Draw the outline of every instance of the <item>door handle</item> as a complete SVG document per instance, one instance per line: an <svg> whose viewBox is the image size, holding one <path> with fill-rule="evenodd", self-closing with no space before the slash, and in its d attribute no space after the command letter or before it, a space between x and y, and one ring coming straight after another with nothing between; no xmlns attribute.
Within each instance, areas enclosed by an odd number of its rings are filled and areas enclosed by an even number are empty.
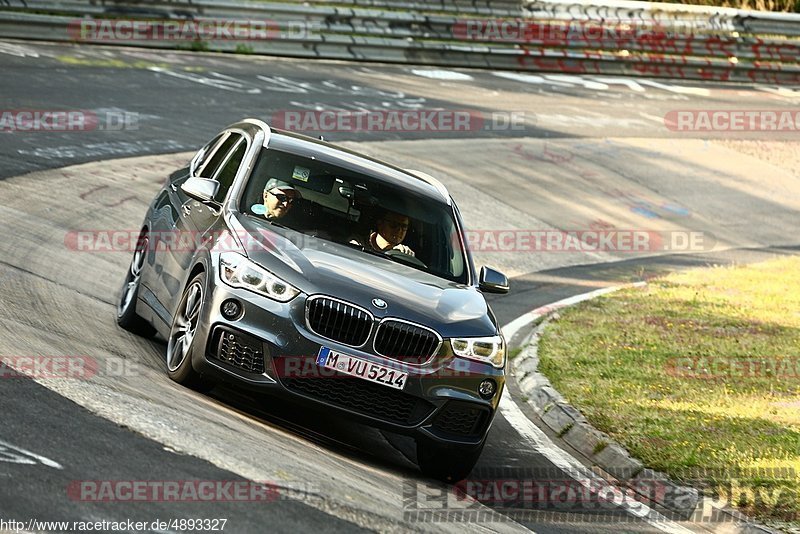
<svg viewBox="0 0 800 534"><path fill-rule="evenodd" d="M184 214L184 215L189 216L191 212L191 205L190 207L188 203L182 206L182 210Z"/></svg>

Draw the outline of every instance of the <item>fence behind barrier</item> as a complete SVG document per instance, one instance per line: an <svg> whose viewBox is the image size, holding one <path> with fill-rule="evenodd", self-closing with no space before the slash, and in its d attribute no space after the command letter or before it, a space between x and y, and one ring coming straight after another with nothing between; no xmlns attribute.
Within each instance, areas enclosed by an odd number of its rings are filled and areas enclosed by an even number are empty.
<svg viewBox="0 0 800 534"><path fill-rule="evenodd" d="M719 81L800 84L800 15L618 0L561 2L556 0L532 0L527 2L448 0L426 3L395 0L330 0L318 2L247 2L227 0L186 0L171 2L148 0L6 0L0 3L0 37L170 48L183 48L289 56L569 73L663 77ZM215 24L225 30L209 33L185 31L190 25L203 29ZM136 34L130 28L134 22L151 27Z"/></svg>

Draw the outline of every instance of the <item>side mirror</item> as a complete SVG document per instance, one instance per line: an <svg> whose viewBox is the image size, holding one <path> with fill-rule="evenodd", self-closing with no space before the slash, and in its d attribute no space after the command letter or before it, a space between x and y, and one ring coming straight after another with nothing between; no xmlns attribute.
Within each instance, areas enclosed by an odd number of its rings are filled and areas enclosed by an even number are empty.
<svg viewBox="0 0 800 534"><path fill-rule="evenodd" d="M181 186L182 191L188 196L203 203L215 203L214 198L219 188L219 183L216 181L211 179L195 177L189 177Z"/></svg>
<svg viewBox="0 0 800 534"><path fill-rule="evenodd" d="M502 273L490 267L483 266L480 271L479 280L479 290L490 293L507 294L509 290L508 278Z"/></svg>

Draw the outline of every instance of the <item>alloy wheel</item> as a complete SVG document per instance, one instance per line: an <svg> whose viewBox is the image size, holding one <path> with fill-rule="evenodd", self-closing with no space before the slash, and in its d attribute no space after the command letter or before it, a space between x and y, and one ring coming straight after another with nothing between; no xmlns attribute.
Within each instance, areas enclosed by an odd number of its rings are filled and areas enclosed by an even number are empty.
<svg viewBox="0 0 800 534"><path fill-rule="evenodd" d="M194 281L185 292L178 309L170 333L166 356L168 369L172 372L176 371L184 361L192 345L199 321L200 312L203 302L203 290L199 281Z"/></svg>

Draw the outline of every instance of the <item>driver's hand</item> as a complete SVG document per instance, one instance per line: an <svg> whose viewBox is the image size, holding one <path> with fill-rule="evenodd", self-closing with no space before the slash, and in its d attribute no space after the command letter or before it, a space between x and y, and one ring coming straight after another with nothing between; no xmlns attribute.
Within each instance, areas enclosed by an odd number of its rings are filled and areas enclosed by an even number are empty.
<svg viewBox="0 0 800 534"><path fill-rule="evenodd" d="M397 250L404 254L414 257L415 253L407 245L401 244L399 244L395 246L394 245L393 250Z"/></svg>

